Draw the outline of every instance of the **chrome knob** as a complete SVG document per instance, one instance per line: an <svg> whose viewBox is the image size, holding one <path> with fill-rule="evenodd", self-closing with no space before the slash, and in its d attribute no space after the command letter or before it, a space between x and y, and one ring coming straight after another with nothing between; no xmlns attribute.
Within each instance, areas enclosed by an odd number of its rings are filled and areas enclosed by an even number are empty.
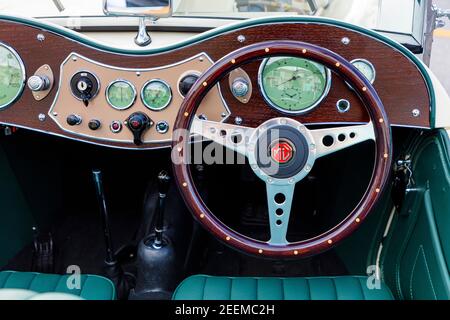
<svg viewBox="0 0 450 320"><path fill-rule="evenodd" d="M237 78L232 84L232 92L235 97L239 97L240 98L244 97L248 94L249 90L249 84L246 80L242 78Z"/></svg>
<svg viewBox="0 0 450 320"><path fill-rule="evenodd" d="M34 91L35 92L39 91L43 91L47 90L50 86L50 81L48 77L44 76L42 76L34 75L29 78L27 84L30 90Z"/></svg>

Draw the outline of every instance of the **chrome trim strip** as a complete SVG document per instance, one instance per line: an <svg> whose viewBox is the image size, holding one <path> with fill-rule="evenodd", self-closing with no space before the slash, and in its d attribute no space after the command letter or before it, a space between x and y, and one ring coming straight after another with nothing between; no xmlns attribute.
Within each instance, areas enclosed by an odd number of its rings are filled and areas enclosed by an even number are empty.
<svg viewBox="0 0 450 320"><path fill-rule="evenodd" d="M331 89L332 79L331 70L323 66L326 72L326 85L324 91L317 101L312 105L307 108L300 111L291 111L285 110L280 107L273 102L271 100L268 96L264 89L263 82L263 72L268 62L271 58L265 58L261 64L258 71L258 86L263 97L266 103L271 107L284 114L291 115L302 115L307 113L311 111L317 107L328 95ZM312 62L316 64L321 65L321 64L309 59L302 58L298 57L300 59L306 60Z"/></svg>
<svg viewBox="0 0 450 320"><path fill-rule="evenodd" d="M2 47L9 51L17 60L18 61L21 73L22 73L23 81L18 91L18 92L11 101L5 104L1 105L0 106L0 110L6 109L7 108L15 103L23 93L26 84L27 78L26 73L26 69L23 61L17 51L10 46L0 41L0 47Z"/></svg>

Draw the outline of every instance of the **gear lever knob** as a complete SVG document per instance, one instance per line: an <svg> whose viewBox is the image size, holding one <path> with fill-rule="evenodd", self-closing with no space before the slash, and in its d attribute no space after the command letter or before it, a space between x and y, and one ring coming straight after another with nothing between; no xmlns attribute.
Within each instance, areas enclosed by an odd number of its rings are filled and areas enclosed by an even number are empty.
<svg viewBox="0 0 450 320"><path fill-rule="evenodd" d="M163 196L167 195L169 188L171 179L167 171L161 171L158 175L158 189L160 196L165 195Z"/></svg>

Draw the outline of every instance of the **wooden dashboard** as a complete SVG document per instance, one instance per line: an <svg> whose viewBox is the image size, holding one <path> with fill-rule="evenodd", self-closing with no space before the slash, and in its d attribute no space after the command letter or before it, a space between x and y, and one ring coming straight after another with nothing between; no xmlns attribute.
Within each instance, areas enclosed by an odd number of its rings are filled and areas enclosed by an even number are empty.
<svg viewBox="0 0 450 320"><path fill-rule="evenodd" d="M193 72L202 73L216 61L232 51L254 43L272 40L296 40L311 43L331 50L348 60L363 59L370 61L376 69L376 78L374 86L384 105L392 125L430 128L430 93L423 75L415 63L399 50L380 40L352 29L323 22L266 22L255 25L242 24L204 39L160 52L151 54L119 54L90 46L53 30L12 21L0 20L0 42L14 49L24 62L27 79L43 68L51 70L53 80L51 89L41 97L27 87L15 103L8 107L0 110L0 123L29 129L95 144L119 148L150 149L170 146L171 128L183 100L178 88L178 83L185 73ZM258 72L262 61L254 61L236 72L248 76L252 89L247 99L237 99L231 91L229 78L225 79L206 98L200 108L200 113L211 120L235 123L237 119L244 126L256 127L271 118L281 116L279 112L268 105L258 87ZM329 93L319 106L308 113L291 117L307 125L332 123L343 124L367 122L369 117L355 94L342 79L332 73L332 83ZM173 97L168 107L160 111L146 109L139 97L140 88L150 79L161 79L170 85ZM137 87L138 97L131 108L120 111L109 107L105 98L105 89L113 79L125 79ZM100 83L98 94L87 106L70 93L71 76L78 71L89 71L96 75ZM153 125L144 136L142 145L135 145L131 132L125 128L119 132L111 133L110 124L115 120L126 123L131 114L138 111L146 113ZM76 126L67 126L66 118L71 114L79 114L85 121ZM345 113L337 111L336 102L342 99L348 100L352 107ZM95 118L102 122L99 130L89 130L88 120ZM155 124L164 120L170 129L163 133L157 131Z"/></svg>

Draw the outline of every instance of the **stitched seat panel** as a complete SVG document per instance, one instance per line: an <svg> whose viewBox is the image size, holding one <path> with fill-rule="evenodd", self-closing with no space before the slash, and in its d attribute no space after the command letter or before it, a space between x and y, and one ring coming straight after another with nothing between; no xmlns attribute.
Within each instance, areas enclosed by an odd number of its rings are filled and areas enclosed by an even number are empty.
<svg viewBox="0 0 450 320"><path fill-rule="evenodd" d="M392 300L393 298L390 290L383 282L379 288L370 289L368 285L368 278L355 276L335 277L301 278L285 278L215 277L201 275L197 275L186 279L179 286L175 292L173 298L175 300Z"/></svg>
<svg viewBox="0 0 450 320"><path fill-rule="evenodd" d="M81 275L80 280L80 288L76 288L76 286L72 286L70 281L68 282L70 275L66 275L44 274L29 272L2 271L0 274L0 289L21 289L33 291L39 293L64 293L74 295L87 300L115 300L115 288L111 281L103 277L92 275Z"/></svg>

